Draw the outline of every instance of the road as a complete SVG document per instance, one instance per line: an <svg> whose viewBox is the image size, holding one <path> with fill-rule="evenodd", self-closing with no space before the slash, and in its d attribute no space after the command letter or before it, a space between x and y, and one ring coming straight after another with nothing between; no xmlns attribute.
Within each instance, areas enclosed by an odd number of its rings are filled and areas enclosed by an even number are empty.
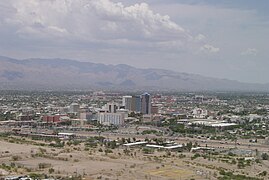
<svg viewBox="0 0 269 180"><path fill-rule="evenodd" d="M216 148L232 148L236 147L242 149L256 150L257 149L261 152L268 152L269 148L269 145L267 145L259 143L249 143L244 140L241 139L237 140L238 145L237 143L235 146L235 142L228 141L214 140L206 140L197 138L183 137L178 137L163 135L165 136L157 136L154 134L148 134L144 135L133 133L123 133L107 132L87 131L72 131L64 130L60 132L67 132L74 133L78 136L85 137L85 138L95 136L103 136L109 139L114 140L124 138L128 138L132 139L135 138L138 140L143 140L147 138L150 139L159 138L163 138L172 141L174 141L179 144L191 142L193 143L197 142L200 146L204 146ZM25 128L21 131L28 132L37 132L50 131L52 130L44 128L38 129ZM0 127L0 132L8 132L12 130L14 128L10 127Z"/></svg>

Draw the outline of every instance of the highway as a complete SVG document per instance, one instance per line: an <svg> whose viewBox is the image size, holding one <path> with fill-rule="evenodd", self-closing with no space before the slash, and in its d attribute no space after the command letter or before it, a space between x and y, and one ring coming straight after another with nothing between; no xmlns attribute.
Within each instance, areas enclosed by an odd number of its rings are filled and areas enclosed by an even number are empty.
<svg viewBox="0 0 269 180"><path fill-rule="evenodd" d="M162 138L167 140L174 141L179 144L188 143L188 142L197 143L201 146L204 146L216 148L234 148L236 147L240 149L250 150L254 150L258 149L260 151L264 152L268 152L269 148L269 145L267 145L260 143L252 143L246 142L246 140L239 139L238 138L237 143L230 141L212 140L196 138L184 137L167 136L167 135L162 136L158 136L154 134L145 134L145 135L134 133L121 133L111 132L83 131L78 131L62 130L59 132L63 132L74 133L79 137L87 138L88 137L99 136L99 135L104 137L108 139L114 140L124 138L128 138L132 139L134 138L137 140L145 140L146 138L151 139L158 138ZM40 129L22 128L22 132L29 133L33 132L37 132L41 133L42 132L51 131L51 129L41 128ZM8 132L12 131L13 127L2 127L4 126L0 127L0 132Z"/></svg>

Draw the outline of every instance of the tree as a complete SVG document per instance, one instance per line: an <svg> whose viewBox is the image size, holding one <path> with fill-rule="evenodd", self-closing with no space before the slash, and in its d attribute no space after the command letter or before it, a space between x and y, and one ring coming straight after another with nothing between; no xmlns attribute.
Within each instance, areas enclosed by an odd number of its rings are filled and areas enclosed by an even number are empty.
<svg viewBox="0 0 269 180"><path fill-rule="evenodd" d="M192 142L188 142L186 145L187 150L190 151L192 147Z"/></svg>

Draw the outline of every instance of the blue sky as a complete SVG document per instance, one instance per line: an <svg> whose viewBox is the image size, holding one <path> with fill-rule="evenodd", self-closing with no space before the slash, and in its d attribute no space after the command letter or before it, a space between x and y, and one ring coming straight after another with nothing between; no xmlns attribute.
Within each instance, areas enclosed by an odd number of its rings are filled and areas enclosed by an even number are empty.
<svg viewBox="0 0 269 180"><path fill-rule="evenodd" d="M256 1L252 0L154 0L42 0L1 0L0 5L0 54L21 59L34 57L49 58L65 58L109 64L118 64L122 63L144 68L160 68L189 73L199 74L207 76L237 80L245 82L264 83L269 83L269 57L268 52L269 26L269 1L265 0Z"/></svg>

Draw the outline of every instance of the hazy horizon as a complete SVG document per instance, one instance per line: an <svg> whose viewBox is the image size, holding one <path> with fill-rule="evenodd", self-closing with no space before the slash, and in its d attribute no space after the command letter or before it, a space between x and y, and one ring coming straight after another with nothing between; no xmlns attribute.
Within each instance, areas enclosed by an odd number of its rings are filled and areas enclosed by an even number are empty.
<svg viewBox="0 0 269 180"><path fill-rule="evenodd" d="M0 57L3 57L12 59L20 61L29 60L47 60L52 61L57 59L67 61L71 61L91 63L102 64L107 65L111 65L115 66L120 65L126 65L134 68L145 69L143 70L152 69L161 70L165 70L178 73L185 73L190 75L194 75L201 76L207 78L215 78L221 80L227 80L236 81L240 83L249 83L249 82L246 82L235 79L223 78L214 77L200 74L196 73L191 73L186 72L178 71L171 69L158 68L150 67L138 67L133 65L127 64L122 64L124 63L118 64L104 63L100 62L96 62L89 60L82 59L82 60L77 59L65 58L54 57L48 58L33 57L31 58L24 58L20 59L12 57L4 56L0 55ZM269 83L251 83L251 81L250 84L257 84L266 85Z"/></svg>
<svg viewBox="0 0 269 180"><path fill-rule="evenodd" d="M38 58L43 58L47 59L58 58L106 64L125 64L140 68L154 68L172 70L178 72L183 72L217 78L235 80L242 82L257 83L269 83L269 72L266 67L269 67L267 48L269 33L269 14L267 10L269 6L266 0L256 2L248 0L228 1L222 1L203 0L199 1L173 0L64 0L44 0L40 1L30 0L2 0L0 4L0 39L0 55L17 59Z"/></svg>

